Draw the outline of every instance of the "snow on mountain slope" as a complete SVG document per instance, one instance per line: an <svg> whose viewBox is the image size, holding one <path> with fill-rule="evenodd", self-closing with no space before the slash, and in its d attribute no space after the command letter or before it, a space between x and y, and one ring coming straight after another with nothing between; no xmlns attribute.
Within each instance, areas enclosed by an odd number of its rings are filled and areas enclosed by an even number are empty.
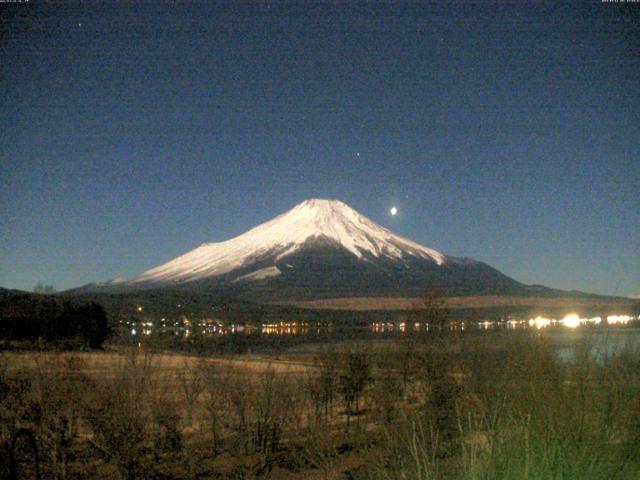
<svg viewBox="0 0 640 480"><path fill-rule="evenodd" d="M276 266L272 266L266 268L260 269L245 275L243 275L233 280L233 284L234 283L241 281L261 280L267 278L276 276L281 274L281 271Z"/></svg>
<svg viewBox="0 0 640 480"><path fill-rule="evenodd" d="M160 266L147 271L140 276L128 282L129 284L170 282L175 283L189 282L225 274L241 267L246 267L267 255L275 255L278 260L301 249L306 242L315 238L325 237L346 249L359 259L366 260L366 255L399 259L410 256L426 259L442 266L446 258L443 254L395 234L362 215L342 202L335 200L313 199L302 202L289 211L234 238L224 242L204 244L197 248ZM258 279L280 274L275 266L244 275L244 279Z"/></svg>

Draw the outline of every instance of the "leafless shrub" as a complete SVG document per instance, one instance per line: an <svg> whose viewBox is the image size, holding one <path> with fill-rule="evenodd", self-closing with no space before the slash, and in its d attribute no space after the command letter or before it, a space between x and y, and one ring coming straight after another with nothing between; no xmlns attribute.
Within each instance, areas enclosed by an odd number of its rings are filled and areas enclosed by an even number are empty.
<svg viewBox="0 0 640 480"><path fill-rule="evenodd" d="M201 363L198 367L200 370L204 385L203 404L207 417L209 429L212 441L212 451L214 455L218 455L221 445L222 430L224 425L223 421L227 415L229 408L226 402L227 388L233 371L229 365L221 366L214 364Z"/></svg>
<svg viewBox="0 0 640 480"><path fill-rule="evenodd" d="M247 456L250 452L250 440L249 431L251 402L254 389L251 380L245 375L229 375L224 394L224 403L229 412L226 418L226 426L235 434L233 450L241 449Z"/></svg>
<svg viewBox="0 0 640 480"><path fill-rule="evenodd" d="M254 401L250 410L252 424L251 441L254 451L269 455L274 453L278 450L283 434L294 418L296 409L295 395L296 391L292 388L288 378L282 374L278 374L274 369L270 369L260 377L258 383L254 387Z"/></svg>
<svg viewBox="0 0 640 480"><path fill-rule="evenodd" d="M351 415L359 412L359 400L366 386L373 381L370 365L366 353L348 352L346 360L346 364L341 368L339 379L339 387L346 407L347 419Z"/></svg>
<svg viewBox="0 0 640 480"><path fill-rule="evenodd" d="M151 414L149 407L149 394L148 390L152 369L151 357L147 355L141 356L131 351L123 363L114 373L113 378L104 378L92 393L87 413L87 420L94 434L93 445L119 468L121 476L130 480L143 476L146 467L145 460L149 449L148 442L150 438Z"/></svg>
<svg viewBox="0 0 640 480"><path fill-rule="evenodd" d="M381 419L383 424L389 424L393 422L399 414L403 391L401 378L393 372L388 370L383 370L377 375L372 392L373 403L376 407L377 413L377 419Z"/></svg>
<svg viewBox="0 0 640 480"><path fill-rule="evenodd" d="M335 432L326 425L311 424L303 444L298 452L301 457L303 463L312 468L316 468L322 472L322 477L326 480L332 480L340 477L339 462L339 440Z"/></svg>
<svg viewBox="0 0 640 480"><path fill-rule="evenodd" d="M239 453L244 457L243 463L250 462L247 466L252 472L261 474L271 469L281 447L284 436L290 427L302 419L303 401L298 396L302 392L286 374L276 372L272 367L265 372L261 373L258 379L253 379L244 374L236 372L225 376L222 402L228 410L226 427L234 433L234 443L230 449L234 454Z"/></svg>
<svg viewBox="0 0 640 480"><path fill-rule="evenodd" d="M192 365L187 359L183 359L183 367L180 373L179 384L185 400L186 412L186 423L188 427L193 427L193 418L194 406L205 388L202 369Z"/></svg>
<svg viewBox="0 0 640 480"><path fill-rule="evenodd" d="M160 384L153 389L149 398L150 411L152 419L157 429L155 437L155 449L159 452L179 452L182 447L182 436L180 430L180 419L178 402L169 385L164 384Z"/></svg>
<svg viewBox="0 0 640 480"><path fill-rule="evenodd" d="M321 421L326 422L332 411L338 386L338 368L335 350L331 349L332 350L322 351L314 357L314 364L318 368L307 374L307 384L306 389L313 405L314 417L314 421L318 422Z"/></svg>

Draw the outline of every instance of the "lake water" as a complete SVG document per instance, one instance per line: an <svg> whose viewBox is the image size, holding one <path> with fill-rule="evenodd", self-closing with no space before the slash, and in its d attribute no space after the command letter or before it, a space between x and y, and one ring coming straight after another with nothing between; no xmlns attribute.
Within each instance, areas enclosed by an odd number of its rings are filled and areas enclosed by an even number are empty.
<svg viewBox="0 0 640 480"><path fill-rule="evenodd" d="M568 331L550 331L549 333L558 347L558 353L561 359L570 362L575 360L577 356L586 348L597 361L603 362L610 357L625 352L629 352L640 357L640 327L612 327L599 329L580 329Z"/></svg>

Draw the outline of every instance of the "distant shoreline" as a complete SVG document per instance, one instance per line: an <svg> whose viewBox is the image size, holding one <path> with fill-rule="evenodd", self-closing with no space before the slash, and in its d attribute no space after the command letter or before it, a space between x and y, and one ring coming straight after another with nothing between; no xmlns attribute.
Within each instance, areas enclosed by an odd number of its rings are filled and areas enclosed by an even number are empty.
<svg viewBox="0 0 640 480"><path fill-rule="evenodd" d="M447 307L451 309L505 307L573 308L603 306L610 307L622 307L627 308L633 304L635 300L618 297L592 297L588 296L582 297L578 296L556 297L529 297L489 295L491 296L470 296L448 297L445 301ZM313 300L268 302L268 304L294 306L307 309L326 310L354 310L358 311L379 310L411 310L419 299L418 297L345 297Z"/></svg>

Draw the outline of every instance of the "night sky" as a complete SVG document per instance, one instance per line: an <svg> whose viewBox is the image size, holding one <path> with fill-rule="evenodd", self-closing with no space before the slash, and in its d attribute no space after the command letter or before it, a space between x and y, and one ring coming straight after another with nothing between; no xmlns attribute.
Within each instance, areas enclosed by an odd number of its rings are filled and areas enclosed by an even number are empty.
<svg viewBox="0 0 640 480"><path fill-rule="evenodd" d="M0 286L31 290L36 282L52 284L59 290L121 276L132 277L206 242L227 240L309 198L338 198L382 225L445 254L478 258L522 282L605 294L639 295L640 287L640 3L564 2L335 2L170 2L166 1L54 3L34 0L21 3L1 3L0 72Z"/></svg>

